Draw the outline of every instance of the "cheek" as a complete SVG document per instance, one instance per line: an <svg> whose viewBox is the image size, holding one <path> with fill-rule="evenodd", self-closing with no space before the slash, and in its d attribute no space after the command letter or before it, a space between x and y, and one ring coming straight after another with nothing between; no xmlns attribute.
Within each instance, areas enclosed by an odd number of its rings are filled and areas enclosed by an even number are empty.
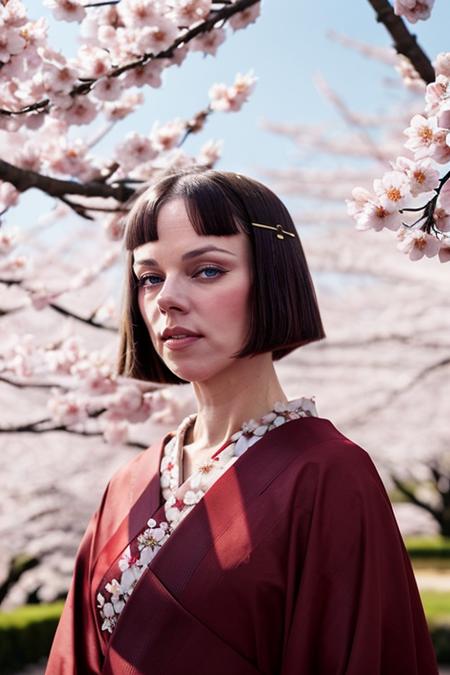
<svg viewBox="0 0 450 675"><path fill-rule="evenodd" d="M249 283L241 284L232 287L217 293L211 301L210 313L218 317L218 321L222 324L226 322L241 323L245 323L248 316Z"/></svg>

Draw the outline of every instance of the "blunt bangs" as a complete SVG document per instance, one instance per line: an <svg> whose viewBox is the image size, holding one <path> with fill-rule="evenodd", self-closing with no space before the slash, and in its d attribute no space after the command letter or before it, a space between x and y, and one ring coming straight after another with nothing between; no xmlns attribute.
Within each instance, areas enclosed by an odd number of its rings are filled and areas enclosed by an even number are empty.
<svg viewBox="0 0 450 675"><path fill-rule="evenodd" d="M118 374L158 383L185 383L167 367L154 348L138 306L138 286L133 267L133 250L148 242L157 240L157 223L159 211L167 202L177 199L183 200L194 231L199 235L228 236L243 232L250 238L252 257L252 285L249 298L248 332L242 349L232 356L236 358L251 357L256 354L270 352L274 361L281 359L296 348L324 338L325 334L310 273L299 237L289 212L279 198L262 183L238 174L194 167L163 178L139 196L128 216L125 237L128 270L125 285L118 364ZM253 222L272 226L281 225L283 230L294 233L295 237L286 235L281 241L273 230L252 226Z"/></svg>

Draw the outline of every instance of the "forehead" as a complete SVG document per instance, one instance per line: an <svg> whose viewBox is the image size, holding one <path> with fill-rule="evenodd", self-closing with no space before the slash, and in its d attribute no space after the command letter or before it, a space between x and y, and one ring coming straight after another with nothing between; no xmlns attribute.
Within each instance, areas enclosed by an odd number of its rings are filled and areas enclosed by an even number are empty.
<svg viewBox="0 0 450 675"><path fill-rule="evenodd" d="M241 232L236 234L219 236L197 234L190 220L184 203L182 199L176 199L163 204L158 214L157 225L158 240L154 241L149 241L134 249L133 254L134 262L138 264L141 260L150 256L158 260L163 258L180 258L192 249L211 247L216 247L232 253L235 256L245 255L249 248L248 236Z"/></svg>

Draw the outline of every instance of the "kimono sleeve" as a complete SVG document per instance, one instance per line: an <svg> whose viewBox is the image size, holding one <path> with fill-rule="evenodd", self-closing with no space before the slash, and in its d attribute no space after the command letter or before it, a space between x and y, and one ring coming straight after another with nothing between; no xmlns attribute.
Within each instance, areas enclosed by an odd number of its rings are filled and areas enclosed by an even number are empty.
<svg viewBox="0 0 450 675"><path fill-rule="evenodd" d="M352 442L345 446L321 445L320 452L323 462L318 461L310 473L315 487L309 487L310 502L299 505L294 534L298 547L295 557L295 584L292 589L292 604L286 628L281 675L298 675L305 672L321 675L438 675L436 660L414 575L389 499L380 477L368 454ZM303 499L299 490L299 503Z"/></svg>
<svg viewBox="0 0 450 675"><path fill-rule="evenodd" d="M55 635L44 675L98 675L101 671L102 654L98 637L95 619L95 610L92 605L91 596L91 574L94 555L96 535L101 512L101 508L91 517L79 547L76 557L72 581L62 614Z"/></svg>

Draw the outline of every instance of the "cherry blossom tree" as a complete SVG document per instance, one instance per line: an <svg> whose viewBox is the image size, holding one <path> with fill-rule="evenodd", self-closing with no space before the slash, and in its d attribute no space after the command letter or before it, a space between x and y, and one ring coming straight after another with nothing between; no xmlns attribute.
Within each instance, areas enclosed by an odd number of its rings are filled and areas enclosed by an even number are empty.
<svg viewBox="0 0 450 675"><path fill-rule="evenodd" d="M450 456L441 431L443 451L437 444L423 444L419 453L389 456L392 451L392 432L404 412L402 402L406 391L440 372L438 391L448 382L449 358L433 338L435 332L427 319L427 307L436 303L436 312L443 311L448 301L446 294L420 297L416 292L430 277L410 275L402 279L400 254L390 255L388 232L395 232L398 249L414 262L435 257L442 263L450 261L450 52L438 53L431 62L406 24L430 19L434 1L397 0L392 5L386 0L368 0L376 12L377 20L386 27L394 42L393 48L374 47L335 33L329 33L331 39L364 56L384 63L398 75L385 81L388 88L405 88L406 96L398 105L380 115L364 115L352 109L321 75L316 77L316 86L348 128L336 135L331 125L319 127L302 123L265 122L266 129L291 140L301 157L327 157L326 167L291 166L285 169L266 169L265 173L279 192L301 198L297 222L325 228L323 236L314 236L309 258L323 269L369 275L389 282L391 296L395 294L394 284L407 284L415 307L415 330L429 336L429 364L424 368L419 362L407 386L398 386L392 394L385 385L382 405L371 406L369 399L360 421L353 419L348 428L356 436L363 422L383 409L394 409L392 414L380 413L389 430L384 441L390 450L375 456L385 470L387 482L407 500L431 516L438 532L450 537ZM412 354L427 352L424 345L414 352L413 339L394 329L399 317L389 315L390 326L384 327L380 307L375 319L381 329L366 337L364 347L367 361L376 354L373 346L385 341L402 350L406 341ZM353 325L342 344L357 354L359 345ZM349 215L360 233L353 237L348 230ZM355 316L363 312L367 300L363 298L354 310ZM378 246L371 234L383 231L383 239ZM445 412L434 419L437 428L444 423ZM383 446L383 433L378 428L378 443ZM433 390L425 390L427 396L433 401ZM367 244L357 238L368 236Z"/></svg>
<svg viewBox="0 0 450 675"><path fill-rule="evenodd" d="M79 48L74 58L68 58L48 42L48 23L42 18L30 18L21 0L1 0L0 9L0 284L3 289L2 315L18 313L30 307L41 313L57 312L71 322L63 326L61 335L43 343L33 334L5 336L0 353L0 379L12 386L43 388L49 391L47 413L21 425L5 425L0 431L44 433L61 430L82 435L101 435L110 443L127 443L129 426L151 418L166 419L176 413L176 404L163 388L135 382L116 376L114 360L102 350L87 349L76 329L77 323L92 327L114 341L118 321L116 305L110 298L94 307L88 316L74 310L69 301L77 294L97 285L105 295L106 277L120 262L124 219L137 194L162 173L196 163L211 168L220 157L221 141L208 140L195 158L182 149L187 136L201 132L209 116L221 112L238 112L250 95L256 81L254 73L238 74L232 84L213 83L208 93L209 102L188 120L176 117L162 124L155 121L148 134L134 131L125 135L107 158L95 153L97 145L112 129L144 103L144 89L161 87L165 69L181 66L192 50L215 56L228 34L256 21L260 11L259 0L116 0L88 3L77 0L44 0L57 21L73 22L79 25ZM45 254L37 250L36 237L52 223L73 215L90 225L90 238L97 248L95 263L49 279L35 272L56 255L56 247ZM55 199L53 211L37 220L36 225L25 232L8 227L8 215L31 187Z"/></svg>

